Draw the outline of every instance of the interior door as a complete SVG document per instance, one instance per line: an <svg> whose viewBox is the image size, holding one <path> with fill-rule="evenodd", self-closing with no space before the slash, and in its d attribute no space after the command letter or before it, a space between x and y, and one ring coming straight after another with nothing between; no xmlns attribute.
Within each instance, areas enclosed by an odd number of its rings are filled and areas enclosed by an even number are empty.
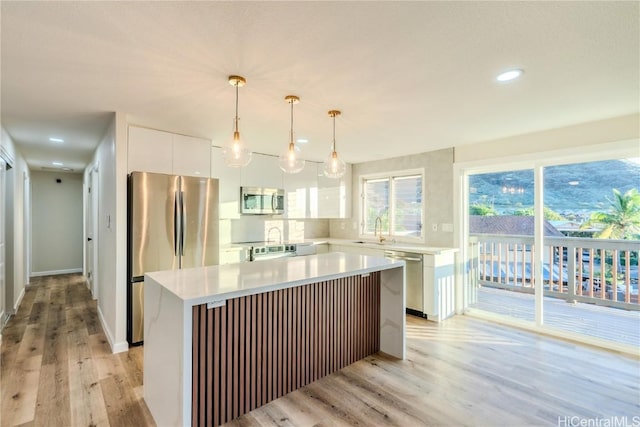
<svg viewBox="0 0 640 427"><path fill-rule="evenodd" d="M186 268L213 265L217 265L219 261L218 234L218 190L219 185L217 179L212 179L192 177L181 177L181 192L180 209L182 213L180 226L182 230L181 241L181 267Z"/></svg>
<svg viewBox="0 0 640 427"><path fill-rule="evenodd" d="M86 278L93 295L93 282L94 278L93 265L94 238L93 221L93 194L94 189L92 183L93 173L92 171L88 173L87 192L87 206L86 213L85 232L87 240L86 243L86 263L85 267L86 273Z"/></svg>
<svg viewBox="0 0 640 427"><path fill-rule="evenodd" d="M6 164L0 157L0 324L2 324L4 320L4 316L7 312L5 308L5 234L4 232L5 228L4 224L5 212L5 207L4 203L5 197L5 178Z"/></svg>
<svg viewBox="0 0 640 427"><path fill-rule="evenodd" d="M178 232L176 225L179 213L179 176L139 172L135 172L131 174L130 188L131 206L130 219L131 247L130 256L132 280L141 280L146 272L175 269L179 267L178 251L179 247Z"/></svg>

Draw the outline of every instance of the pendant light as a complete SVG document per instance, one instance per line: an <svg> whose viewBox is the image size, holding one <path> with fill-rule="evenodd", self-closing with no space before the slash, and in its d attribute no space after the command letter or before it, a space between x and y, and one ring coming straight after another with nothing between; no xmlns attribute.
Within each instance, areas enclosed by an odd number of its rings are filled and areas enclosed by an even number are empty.
<svg viewBox="0 0 640 427"><path fill-rule="evenodd" d="M229 83L236 88L235 105L235 114L233 138L228 145L224 147L222 152L226 165L230 167L244 167L251 161L252 153L246 146L240 135L238 128L238 123L239 119L238 114L238 88L243 86L247 83L245 77L232 75L228 79Z"/></svg>
<svg viewBox="0 0 640 427"><path fill-rule="evenodd" d="M288 145L284 152L278 158L280 168L286 173L291 174L299 173L305 167L305 160L301 159L300 155L301 155L299 147L296 146L294 141L293 120L293 106L299 102L299 97L294 95L289 95L285 97L285 101L291 105L291 118L290 137Z"/></svg>
<svg viewBox="0 0 640 427"><path fill-rule="evenodd" d="M336 150L335 131L335 118L342 113L338 110L330 110L328 113L329 117L333 117L333 135L332 146L331 151L328 157L324 162L323 171L325 176L332 178L340 178L344 175L346 166L344 161L339 158Z"/></svg>

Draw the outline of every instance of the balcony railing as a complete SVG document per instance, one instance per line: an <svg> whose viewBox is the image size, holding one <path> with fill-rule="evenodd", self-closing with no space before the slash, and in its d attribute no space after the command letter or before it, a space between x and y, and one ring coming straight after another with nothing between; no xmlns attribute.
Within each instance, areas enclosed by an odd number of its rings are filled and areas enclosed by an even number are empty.
<svg viewBox="0 0 640 427"><path fill-rule="evenodd" d="M542 276L545 295L564 299L571 302L583 302L609 306L631 310L640 310L638 302L638 261L640 253L640 241L591 239L563 237L545 237L543 251ZM471 260L469 266L470 275L477 280L476 284L524 292L533 293L535 264L538 257L534 254L533 236L514 236L475 234L470 237Z"/></svg>

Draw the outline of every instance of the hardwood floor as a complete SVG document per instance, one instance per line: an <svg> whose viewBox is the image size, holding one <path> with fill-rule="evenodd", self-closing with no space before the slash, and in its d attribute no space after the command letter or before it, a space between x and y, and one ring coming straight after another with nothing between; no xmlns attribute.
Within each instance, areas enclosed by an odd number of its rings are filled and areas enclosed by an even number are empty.
<svg viewBox="0 0 640 427"><path fill-rule="evenodd" d="M33 278L17 313L2 331L3 336L0 368L1 426L31 425L72 426L130 426L155 425L142 397L142 348L134 348L125 353L112 354L100 324L96 306L80 274Z"/></svg>
<svg viewBox="0 0 640 427"><path fill-rule="evenodd" d="M378 353L253 411L229 423L233 426L306 426L318 425L403 426L433 425L440 426L526 426L615 425L612 420L626 420L628 425L638 425L640 418L640 360L463 316L458 316L438 324L407 316L407 359L401 362ZM95 306L79 275L38 278L28 290L19 311L3 331L0 388L2 403L0 425L47 425L64 426L89 425L135 426L154 425L142 396L142 347L115 355L111 354L97 318Z"/></svg>

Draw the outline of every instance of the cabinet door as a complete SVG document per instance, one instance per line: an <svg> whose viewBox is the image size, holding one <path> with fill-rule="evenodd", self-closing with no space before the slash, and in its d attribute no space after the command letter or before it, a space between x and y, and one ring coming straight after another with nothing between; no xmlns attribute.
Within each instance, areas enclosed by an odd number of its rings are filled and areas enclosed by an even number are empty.
<svg viewBox="0 0 640 427"><path fill-rule="evenodd" d="M384 257L384 249L375 249L361 246L357 246L329 244L329 252L338 252L353 253L363 255L375 256L380 257Z"/></svg>
<svg viewBox="0 0 640 427"><path fill-rule="evenodd" d="M177 175L194 176L208 176L211 168L211 145L210 141L204 139L181 135L173 134L173 173Z"/></svg>
<svg viewBox="0 0 640 427"><path fill-rule="evenodd" d="M322 172L322 164L318 164L318 218L351 218L352 188L352 181L351 164L347 164L345 174L342 178L338 179L327 178Z"/></svg>
<svg viewBox="0 0 640 427"><path fill-rule="evenodd" d="M277 157L257 153L253 153L251 162L245 167L241 168L241 185L255 187L278 188L283 188L283 173L279 167Z"/></svg>
<svg viewBox="0 0 640 427"><path fill-rule="evenodd" d="M172 137L171 133L132 126L130 125L128 139L128 172L136 171L169 174L173 174L173 160Z"/></svg>
<svg viewBox="0 0 640 427"><path fill-rule="evenodd" d="M283 174L284 180L286 217L295 219L314 218L318 218L318 188L317 163L307 161L303 170L296 174Z"/></svg>
<svg viewBox="0 0 640 427"><path fill-rule="evenodd" d="M227 219L235 219L240 217L240 181L241 169L226 166L222 155L222 149L219 147L211 147L211 177L219 179L219 208L220 218Z"/></svg>

